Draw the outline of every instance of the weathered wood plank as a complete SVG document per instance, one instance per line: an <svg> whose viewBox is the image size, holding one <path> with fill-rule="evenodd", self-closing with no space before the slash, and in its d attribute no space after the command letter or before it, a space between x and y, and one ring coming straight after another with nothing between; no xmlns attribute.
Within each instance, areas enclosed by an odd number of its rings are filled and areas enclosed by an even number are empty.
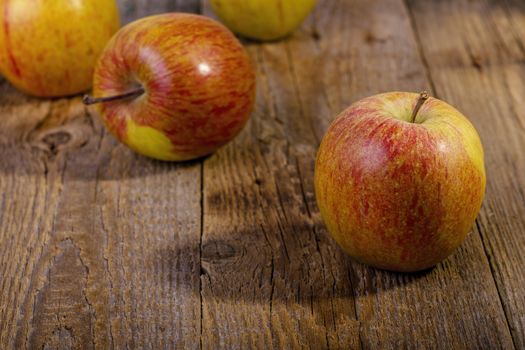
<svg viewBox="0 0 525 350"><path fill-rule="evenodd" d="M0 177L2 228L0 232L0 325L0 342L3 348L198 348L200 335L199 261L201 182L201 163L171 164L152 161L132 153L104 131L96 116L83 107L79 98L52 100L40 100L23 96L4 81L0 84L0 114L3 124L0 136ZM156 1L154 9L139 1L133 9L124 15L125 21L157 11L198 8L198 2L186 2L180 6L170 1ZM134 1L119 2L125 8Z"/></svg>
<svg viewBox="0 0 525 350"><path fill-rule="evenodd" d="M523 80L525 73L523 62L525 58L525 2L510 1L466 1L411 1L410 4L425 56L439 96L453 103L472 119L478 130L484 144L488 179L486 198L478 221L478 228L482 238L516 348L525 348L525 257L523 253L525 249L525 156L523 152L525 145L525 84ZM438 19L435 15L446 12L452 15Z"/></svg>
<svg viewBox="0 0 525 350"><path fill-rule="evenodd" d="M315 152L319 139L335 114L360 97L387 90L420 90L431 86L419 57L408 14L402 1L322 1L314 18L288 41L261 45L249 44L249 51L258 69L259 85L257 109L246 131L231 145L204 162L203 297L203 338L208 348L217 343L233 348L256 344L260 347L402 348L407 347L449 348L504 347L513 346L479 235L475 232L456 254L431 272L415 275L394 274L365 267L347 259L327 236L314 203L312 181Z"/></svg>
<svg viewBox="0 0 525 350"><path fill-rule="evenodd" d="M18 323L22 315L21 306L26 303L32 278L36 274L35 267L40 259L52 228L54 207L56 207L60 190L59 184L47 177L46 154L37 150L32 143L32 130L50 114L51 106L50 102L32 100L17 93L6 83L2 81L0 97L3 125L0 144L2 156L0 179L0 184L2 193L0 243L0 303L1 307L0 312L0 343L7 346L12 346ZM20 111L28 113L26 118L19 118ZM42 140L41 146L45 147L49 144Z"/></svg>
<svg viewBox="0 0 525 350"><path fill-rule="evenodd" d="M327 265L334 260L345 261L344 255L332 245L327 236L317 231L310 209L314 204L312 187L313 164L317 141L310 125L298 119L302 108L286 41L272 44L245 43L258 72L258 99L256 111L247 127L235 141L205 161L204 172L204 223L202 260L203 276L203 348L213 348L219 344L225 348L325 348L339 344L343 347L359 348L358 327L345 264ZM310 44L311 36L304 30L292 39Z"/></svg>

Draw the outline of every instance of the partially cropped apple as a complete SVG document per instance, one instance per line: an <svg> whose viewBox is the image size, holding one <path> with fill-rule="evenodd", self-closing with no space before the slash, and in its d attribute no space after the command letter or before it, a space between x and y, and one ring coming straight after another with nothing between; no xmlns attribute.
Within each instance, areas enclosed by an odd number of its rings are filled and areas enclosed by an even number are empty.
<svg viewBox="0 0 525 350"><path fill-rule="evenodd" d="M232 33L218 22L203 16L178 13L170 13L143 18L124 27L113 37L100 57L94 74L93 97L86 96L84 102L88 104L98 103L99 111L106 126L119 140L137 152L155 159L177 161L193 159L209 154L225 144L237 135L246 123L254 106L255 94L255 72L244 49Z"/></svg>
<svg viewBox="0 0 525 350"><path fill-rule="evenodd" d="M249 38L261 40L273 40L281 38L290 34L300 26L308 15L314 8L317 0L210 0L212 9L227 26L236 33Z"/></svg>
<svg viewBox="0 0 525 350"><path fill-rule="evenodd" d="M321 143L315 166L315 189L318 205L329 232L335 240L349 255L362 262L383 269L408 272L422 270L433 266L449 256L463 241L470 230L482 204L486 182L482 145L474 127L461 113L446 103L422 93L391 92L370 97L357 102L341 113L329 128Z"/></svg>
<svg viewBox="0 0 525 350"><path fill-rule="evenodd" d="M111 37L120 27L118 10L114 0L39 1L18 0L0 1L0 60L0 73L16 87L29 94L42 97L52 97L72 95L88 90L91 86L93 71L97 58Z"/></svg>

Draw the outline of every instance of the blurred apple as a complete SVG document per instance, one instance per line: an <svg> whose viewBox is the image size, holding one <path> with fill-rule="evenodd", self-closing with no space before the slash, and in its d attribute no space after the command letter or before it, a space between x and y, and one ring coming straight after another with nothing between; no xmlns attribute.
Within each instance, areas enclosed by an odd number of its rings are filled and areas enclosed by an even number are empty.
<svg viewBox="0 0 525 350"><path fill-rule="evenodd" d="M254 39L263 40L273 40L281 38L290 34L300 26L308 15L314 8L317 0L210 0L211 4L213 10L224 23L233 31L243 36Z"/></svg>
<svg viewBox="0 0 525 350"><path fill-rule="evenodd" d="M234 35L221 24L207 17L189 14L171 13L144 18L125 26L110 41L99 59L94 75L94 97L85 97L86 104L98 103L99 111L106 126L118 139L138 153L161 160L186 160L200 157L211 153L235 137L241 130L250 116L255 101L255 73L246 52Z"/></svg>
<svg viewBox="0 0 525 350"><path fill-rule="evenodd" d="M380 268L398 271L416 271L431 267L444 259L462 243L471 228L480 208L484 195L486 181L482 145L474 127L461 113L443 101L421 94L392 92L366 98L352 105L335 120L322 140L315 166L315 188L317 200L322 216L331 235L349 255L362 262Z"/></svg>
<svg viewBox="0 0 525 350"><path fill-rule="evenodd" d="M90 89L94 67L98 56L108 41L121 25L115 0L33 0L2 0L0 4L0 62L0 73L16 87L29 94L42 97L48 97L72 95Z"/></svg>

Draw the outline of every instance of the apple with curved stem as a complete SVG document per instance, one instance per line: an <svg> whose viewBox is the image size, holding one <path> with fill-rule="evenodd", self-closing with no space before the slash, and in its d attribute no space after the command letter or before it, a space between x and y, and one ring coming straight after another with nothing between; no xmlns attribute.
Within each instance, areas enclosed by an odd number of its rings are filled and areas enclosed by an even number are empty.
<svg viewBox="0 0 525 350"><path fill-rule="evenodd" d="M430 268L447 257L464 241L481 207L486 183L482 144L474 127L461 113L446 103L423 93L392 92L377 95L360 100L341 113L329 128L320 145L315 166L315 193L320 211L330 234L348 254L359 261L383 269L409 272Z"/></svg>
<svg viewBox="0 0 525 350"><path fill-rule="evenodd" d="M97 104L101 117L109 131L125 144L137 152L156 159L178 161L192 159L208 155L234 138L241 130L250 116L255 101L255 73L246 52L234 35L220 23L204 16L178 13L170 13L143 18L124 27L113 37L100 57L94 73L93 94L97 97L86 96L83 101L87 104Z"/></svg>
<svg viewBox="0 0 525 350"><path fill-rule="evenodd" d="M53 97L73 95L88 90L91 86L94 67L99 55L111 37L121 27L117 6L114 0L103 0L49 1L5 0L0 2L0 73L17 88L29 94L41 97Z"/></svg>
<svg viewBox="0 0 525 350"><path fill-rule="evenodd" d="M290 34L299 27L315 7L317 0L211 0L210 2L213 10L224 23L233 31L243 36L254 39L263 40L275 40L286 36Z"/></svg>

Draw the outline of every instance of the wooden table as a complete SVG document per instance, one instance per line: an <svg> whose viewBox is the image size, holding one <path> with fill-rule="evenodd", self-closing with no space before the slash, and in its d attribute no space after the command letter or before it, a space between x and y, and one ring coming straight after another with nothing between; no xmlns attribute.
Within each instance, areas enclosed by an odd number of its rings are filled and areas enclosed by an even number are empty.
<svg viewBox="0 0 525 350"><path fill-rule="evenodd" d="M223 348L227 349L266 348L357 348L525 349L525 2L518 0L410 0L322 0L313 16L288 40L265 44L245 42L258 74L258 103L249 124L236 140L205 160L176 164L153 161L134 154L105 132L97 117L81 104L80 98L45 100L24 96L3 80L0 84L0 229L0 348L118 348ZM488 185L483 208L467 240L456 253L431 271L415 274L390 273L363 266L346 257L328 236L315 203L312 179L316 149L325 130L338 112L361 97L389 90L419 91L425 89L454 105L472 119L485 144ZM208 5L195 0L121 0L120 4L125 22L152 13L177 10L210 13Z"/></svg>

